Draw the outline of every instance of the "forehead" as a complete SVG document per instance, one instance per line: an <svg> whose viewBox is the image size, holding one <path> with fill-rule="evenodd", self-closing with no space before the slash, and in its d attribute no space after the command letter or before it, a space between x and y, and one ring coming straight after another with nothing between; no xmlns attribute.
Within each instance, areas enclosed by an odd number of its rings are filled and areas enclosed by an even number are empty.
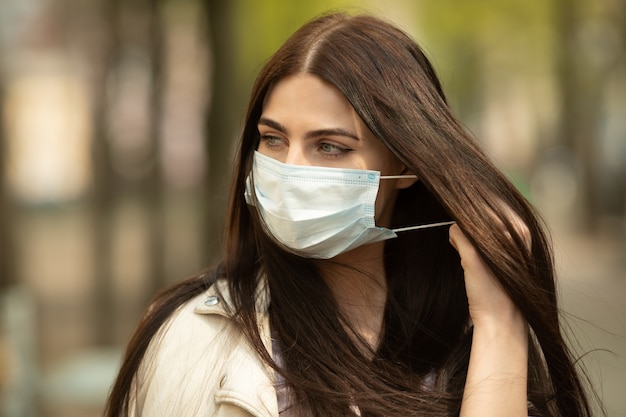
<svg viewBox="0 0 626 417"><path fill-rule="evenodd" d="M320 116L327 116L332 118L347 117L354 119L356 112L347 99L335 86L314 75L306 73L302 73L283 78L273 84L269 89L264 99L262 112L264 116L276 115L303 116L307 114L316 114Z"/></svg>

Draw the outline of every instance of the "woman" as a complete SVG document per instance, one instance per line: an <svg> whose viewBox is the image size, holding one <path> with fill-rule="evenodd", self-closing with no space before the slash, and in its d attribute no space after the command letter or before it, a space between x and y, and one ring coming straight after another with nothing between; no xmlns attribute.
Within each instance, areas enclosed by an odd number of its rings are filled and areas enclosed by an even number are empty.
<svg viewBox="0 0 626 417"><path fill-rule="evenodd" d="M255 84L238 153L223 260L216 267L160 294L147 312L133 338L108 403L107 416L328 416L351 415L376 416L496 416L591 416L585 393L560 331L550 248L533 209L486 157L450 111L436 75L419 47L404 32L374 17L333 14L317 18L299 29L264 66Z"/></svg>

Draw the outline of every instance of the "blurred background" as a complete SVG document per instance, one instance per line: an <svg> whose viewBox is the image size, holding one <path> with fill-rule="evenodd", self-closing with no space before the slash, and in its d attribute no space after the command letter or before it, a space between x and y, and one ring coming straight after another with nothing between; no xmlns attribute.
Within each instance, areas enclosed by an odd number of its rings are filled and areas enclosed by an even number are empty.
<svg viewBox="0 0 626 417"><path fill-rule="evenodd" d="M276 0L0 0L0 417L99 416L125 346L144 308L157 291L202 269L219 256L221 228L231 170L233 148L243 120L248 92L261 63L302 23L331 7L375 13L400 25L423 45L440 75L454 111L483 144L488 153L544 216L554 239L564 320L574 348L610 416L626 416L626 173L626 0L480 0L296 1Z"/></svg>

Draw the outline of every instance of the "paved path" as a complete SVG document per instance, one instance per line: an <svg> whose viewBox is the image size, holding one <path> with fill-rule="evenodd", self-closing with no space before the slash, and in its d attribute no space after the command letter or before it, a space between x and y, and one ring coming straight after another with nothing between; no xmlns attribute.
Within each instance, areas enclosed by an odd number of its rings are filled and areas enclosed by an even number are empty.
<svg viewBox="0 0 626 417"><path fill-rule="evenodd" d="M571 330L573 350L579 354L587 352L583 360L592 381L607 410L607 415L611 417L626 417L626 247L624 235L608 236L591 236L560 231L553 234L559 277L559 282L564 318Z"/></svg>

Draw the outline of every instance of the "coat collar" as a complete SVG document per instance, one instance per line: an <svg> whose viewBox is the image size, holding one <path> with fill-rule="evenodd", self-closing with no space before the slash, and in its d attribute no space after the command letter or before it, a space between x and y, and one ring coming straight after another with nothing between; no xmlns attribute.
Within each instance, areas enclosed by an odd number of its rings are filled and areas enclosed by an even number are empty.
<svg viewBox="0 0 626 417"><path fill-rule="evenodd" d="M242 335L242 339L228 352L224 352L227 359L215 398L217 403L225 403L245 410L253 416L278 416L278 410L275 386L275 371L263 361L251 345L244 340ZM235 311L227 280L218 280L195 302L194 309L195 314L210 316L219 316L231 320ZM269 353L273 355L268 313L270 299L268 287L265 279L260 279L256 291L257 322L262 341Z"/></svg>
<svg viewBox="0 0 626 417"><path fill-rule="evenodd" d="M194 312L198 314L203 314L210 315L215 314L229 318L233 317L234 305L230 291L229 286L227 281L222 279L217 281L205 292L204 297L199 298L194 307ZM256 290L256 310L260 319L267 316L270 300L269 288L265 277L259 278Z"/></svg>

